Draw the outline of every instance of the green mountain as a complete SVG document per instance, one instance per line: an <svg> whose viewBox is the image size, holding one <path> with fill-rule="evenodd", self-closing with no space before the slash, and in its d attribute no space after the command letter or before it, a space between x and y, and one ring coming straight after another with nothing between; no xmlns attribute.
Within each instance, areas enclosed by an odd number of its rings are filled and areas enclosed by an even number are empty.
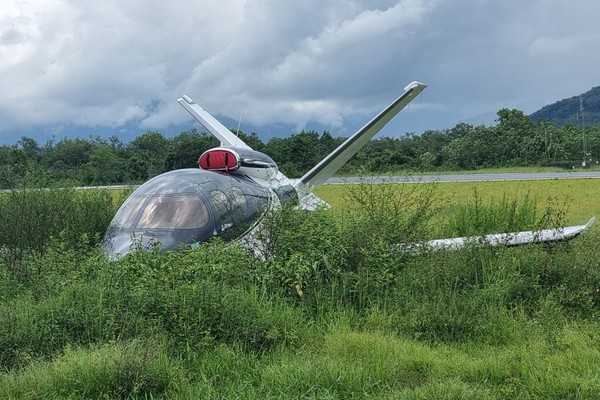
<svg viewBox="0 0 600 400"><path fill-rule="evenodd" d="M575 125L579 124L578 114L580 106L580 97L583 99L584 117L585 126L600 125L600 85L579 96L576 96L558 101L552 104L548 105L533 113L529 117L532 121L545 120L549 121L558 126L563 126L569 124Z"/></svg>

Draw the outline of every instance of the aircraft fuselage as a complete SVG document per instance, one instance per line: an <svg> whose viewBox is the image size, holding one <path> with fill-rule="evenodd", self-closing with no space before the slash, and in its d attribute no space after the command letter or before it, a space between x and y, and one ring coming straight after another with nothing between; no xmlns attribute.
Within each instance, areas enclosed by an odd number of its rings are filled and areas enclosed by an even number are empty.
<svg viewBox="0 0 600 400"><path fill-rule="evenodd" d="M279 206L283 202L290 200L289 191L284 198L246 176L195 168L171 171L160 175L141 185L123 204L112 221L103 241L103 248L114 258L118 258L132 250L151 247L155 243L160 243L161 250L171 250L204 242L215 236L219 236L228 241L242 236L255 227L269 207Z"/></svg>

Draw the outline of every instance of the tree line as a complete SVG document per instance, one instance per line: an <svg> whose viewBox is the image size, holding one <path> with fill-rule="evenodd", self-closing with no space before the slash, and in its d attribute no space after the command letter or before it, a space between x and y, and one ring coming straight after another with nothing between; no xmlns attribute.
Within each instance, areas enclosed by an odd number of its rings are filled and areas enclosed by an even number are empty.
<svg viewBox="0 0 600 400"><path fill-rule="evenodd" d="M600 126L587 127L584 131L573 125L559 126L547 121L532 122L521 110L503 108L497 112L497 124L493 126L475 126L461 122L451 129L426 131L420 135L408 133L399 138L382 137L372 140L342 168L342 173L385 173L405 170L422 171L467 170L489 167L560 165L569 168L576 166L596 164L594 157L600 154ZM105 140L99 137L79 138L66 138L41 145L32 138L22 137L16 144L0 146L0 188L15 187L25 180L30 184L48 185L69 183L81 185L98 185L139 183L168 170L197 166L198 157L204 151L219 144L211 135L193 129L169 138L156 131L145 132L127 144L114 135ZM288 177L299 177L339 145L346 138L334 137L328 132L302 131L285 138L271 138L265 144L256 133L247 134L239 132L239 137L254 149L269 154ZM589 152L583 155L584 141Z"/></svg>

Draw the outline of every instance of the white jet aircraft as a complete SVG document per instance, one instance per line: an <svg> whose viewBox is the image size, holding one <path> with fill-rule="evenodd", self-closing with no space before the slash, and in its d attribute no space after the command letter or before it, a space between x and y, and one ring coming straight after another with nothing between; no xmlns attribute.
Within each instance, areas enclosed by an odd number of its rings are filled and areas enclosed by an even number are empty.
<svg viewBox="0 0 600 400"><path fill-rule="evenodd" d="M129 252L160 242L160 249L173 250L197 245L219 235L225 240L238 242L260 256L264 245L261 241L261 222L269 210L276 210L289 203L294 203L299 208L311 210L329 205L311 191L326 181L400 111L425 89L427 85L415 81L406 86L403 94L299 179L289 179L279 171L276 164L270 157L251 148L187 96L177 99L179 103L213 135L221 142L220 147L209 149L200 156L198 168L174 170L155 177L140 186L122 205L113 219L103 239L103 249L114 259L119 259ZM595 222L593 217L586 225L544 230L436 240L420 243L400 245L400 248L410 251L451 250L470 244L485 243L492 245L513 245L571 239L587 230Z"/></svg>

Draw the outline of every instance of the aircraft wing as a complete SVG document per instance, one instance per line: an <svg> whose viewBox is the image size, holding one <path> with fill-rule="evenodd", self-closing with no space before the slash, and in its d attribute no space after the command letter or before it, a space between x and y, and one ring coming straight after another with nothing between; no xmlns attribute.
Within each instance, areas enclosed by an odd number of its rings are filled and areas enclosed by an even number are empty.
<svg viewBox="0 0 600 400"><path fill-rule="evenodd" d="M593 217L584 225L574 226L540 230L508 233L492 234L481 236L462 237L454 238L432 240L427 242L413 244L406 246L399 246L403 249L419 252L446 250L454 250L471 245L494 246L511 246L534 243L540 243L572 239L585 232L595 223L595 217Z"/></svg>
<svg viewBox="0 0 600 400"><path fill-rule="evenodd" d="M187 95L184 95L176 101L185 109L213 135L221 142L221 146L244 148L251 149L251 148L233 133L219 122L206 111L196 103Z"/></svg>
<svg viewBox="0 0 600 400"><path fill-rule="evenodd" d="M362 128L350 137L336 149L303 176L300 180L303 184L311 188L318 187L329 178L355 154L381 129L400 111L414 99L427 85L414 81L405 87L405 92L398 98Z"/></svg>

